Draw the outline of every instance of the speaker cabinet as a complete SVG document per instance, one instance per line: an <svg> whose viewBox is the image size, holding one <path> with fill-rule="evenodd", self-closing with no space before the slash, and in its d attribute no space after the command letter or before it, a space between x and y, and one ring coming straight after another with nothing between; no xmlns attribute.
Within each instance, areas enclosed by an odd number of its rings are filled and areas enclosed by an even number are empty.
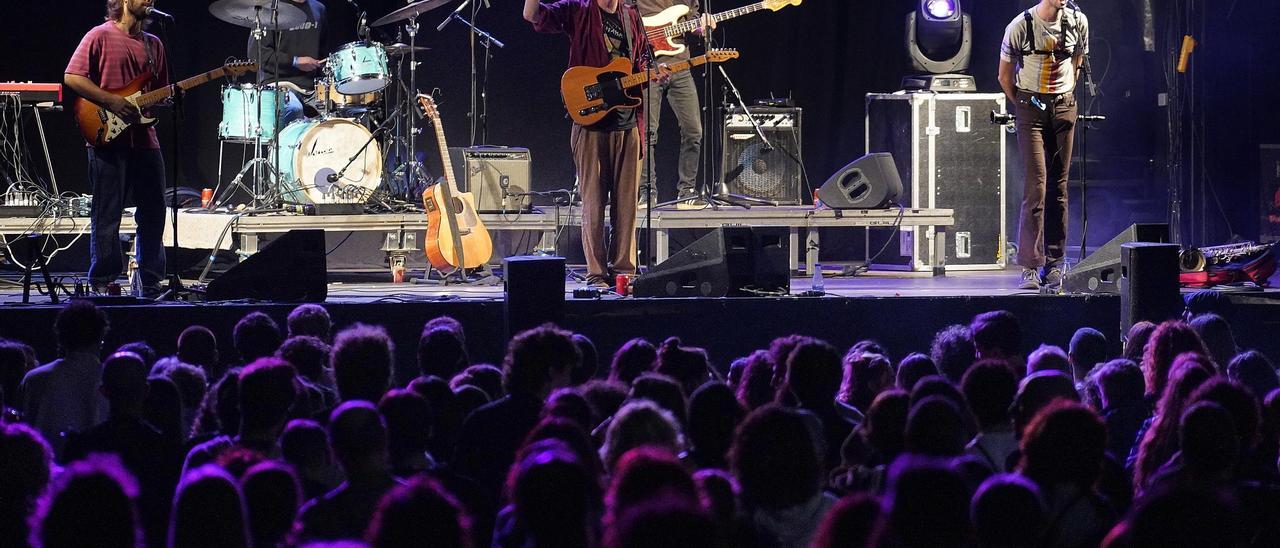
<svg viewBox="0 0 1280 548"><path fill-rule="evenodd" d="M802 189L802 170L796 159L801 158L801 108L760 107L751 109L751 118L737 107L726 111L723 128L723 140L722 173L728 192L769 201L777 205L797 205L803 203L806 198ZM762 141L750 118L757 122L769 143Z"/></svg>
<svg viewBox="0 0 1280 548"><path fill-rule="evenodd" d="M790 255L789 232L786 228L721 227L694 242L634 281L634 294L638 297L695 297L758 296L764 293L790 292L789 259Z"/></svg>
<svg viewBox="0 0 1280 548"><path fill-rule="evenodd" d="M819 197L824 205L834 209L882 209L898 199L902 192L902 183L891 153L874 153L862 157L847 165L827 180L817 192Z"/></svg>
<svg viewBox="0 0 1280 548"><path fill-rule="evenodd" d="M525 211L530 209L528 197L519 195L529 192L531 177L531 154L528 148L502 147L450 147L449 153L456 180L462 192L472 192L476 201L476 210L481 213L495 213Z"/></svg>
<svg viewBox="0 0 1280 548"><path fill-rule="evenodd" d="M1119 281L1121 273L1121 248L1123 244L1134 242L1165 243L1169 241L1168 224L1152 223L1150 224L1133 224L1071 269L1063 281L1063 291L1069 293L1105 293L1120 294Z"/></svg>
<svg viewBox="0 0 1280 548"><path fill-rule="evenodd" d="M524 330L549 322L557 323L563 321L565 302L565 261L564 257L517 256L505 258L503 264L505 283L505 296L504 313L508 338Z"/></svg>
<svg viewBox="0 0 1280 548"><path fill-rule="evenodd" d="M297 302L323 302L327 296L327 268L324 230L291 230L268 244L258 251L210 282L207 287L205 297L209 301L248 299L266 301Z"/></svg>
<svg viewBox="0 0 1280 548"><path fill-rule="evenodd" d="M1179 246L1175 244L1140 242L1128 242L1120 246L1120 265L1121 326L1122 334L1126 334L1133 324L1142 321L1160 322L1177 317L1181 312L1184 306L1180 291L1179 278Z"/></svg>

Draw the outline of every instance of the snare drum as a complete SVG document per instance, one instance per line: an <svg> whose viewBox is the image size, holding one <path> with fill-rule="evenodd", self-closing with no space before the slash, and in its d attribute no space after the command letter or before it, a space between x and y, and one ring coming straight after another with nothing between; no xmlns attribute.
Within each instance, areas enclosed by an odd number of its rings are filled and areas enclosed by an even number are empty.
<svg viewBox="0 0 1280 548"><path fill-rule="evenodd" d="M386 53L380 45L366 41L358 41L345 44L329 56L326 65L326 69L332 77L334 87L339 93L349 95L360 95L382 90L390 84L391 80Z"/></svg>
<svg viewBox="0 0 1280 548"><path fill-rule="evenodd" d="M355 95L348 95L337 92L330 81L326 79L318 79L315 84L315 94L314 99L321 105L325 105L326 110L331 101L334 109L340 111L350 109L371 107L381 99L381 92L374 92Z"/></svg>
<svg viewBox="0 0 1280 548"><path fill-rule="evenodd" d="M235 86L225 86L222 90L223 115L218 132L220 139L233 142L253 142L259 138L270 139L277 129L277 104L278 90L271 88L259 89L249 83Z"/></svg>
<svg viewBox="0 0 1280 548"><path fill-rule="evenodd" d="M313 203L365 203L380 183L383 170L381 150L377 142L369 142L371 131L348 119L333 118L325 120L300 120L287 126L279 135L279 170L284 201L288 203L306 204ZM338 181L330 182L328 177L342 170L353 156L357 156ZM367 141L369 146L360 152Z"/></svg>

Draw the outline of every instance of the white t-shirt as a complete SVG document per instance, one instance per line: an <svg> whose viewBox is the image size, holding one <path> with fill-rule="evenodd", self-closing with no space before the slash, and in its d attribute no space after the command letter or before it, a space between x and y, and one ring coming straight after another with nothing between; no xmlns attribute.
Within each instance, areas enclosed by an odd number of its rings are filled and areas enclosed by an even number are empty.
<svg viewBox="0 0 1280 548"><path fill-rule="evenodd" d="M1002 60L1016 64L1016 87L1026 91L1041 93L1067 93L1074 90L1076 82L1076 68L1073 57L1063 55L1061 59L1051 53L1024 53L1024 49L1031 43L1033 51L1050 52L1061 49L1077 55L1088 54L1089 32L1088 20L1082 11L1068 9L1061 10L1056 21L1046 22L1041 19L1036 8L1028 10L1032 15L1031 27L1034 39L1030 41L1026 38L1027 27L1025 16L1027 12L1019 13L1006 28L1000 54Z"/></svg>

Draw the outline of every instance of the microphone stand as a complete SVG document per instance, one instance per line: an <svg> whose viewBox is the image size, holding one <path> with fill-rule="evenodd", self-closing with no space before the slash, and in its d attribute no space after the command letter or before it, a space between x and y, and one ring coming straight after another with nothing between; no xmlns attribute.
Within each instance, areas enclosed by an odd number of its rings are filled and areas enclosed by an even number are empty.
<svg viewBox="0 0 1280 548"><path fill-rule="evenodd" d="M1092 122L1106 122L1106 115L1089 114L1090 107L1097 94L1097 90L1091 76L1091 65L1089 56L1086 52L1082 64L1082 70L1085 77L1085 88L1090 100L1086 104L1084 114L1078 114L1077 119L1081 129L1080 137L1081 159L1080 175L1081 199L1081 237L1079 257L1081 262L1085 259L1087 252L1088 208L1088 173L1087 136Z"/></svg>
<svg viewBox="0 0 1280 548"><path fill-rule="evenodd" d="M477 20L481 3L465 0L456 9L437 26L437 31L443 31L452 21L456 21L468 27L471 52L470 67L471 104L470 121L470 145L487 144L487 95L489 63L492 57L492 47L505 48L505 44L490 33L478 28L473 22ZM476 57L476 48L477 40L484 49L485 58L483 82L479 78ZM464 18L461 13L469 6L471 7L471 20ZM484 7L490 6L485 0Z"/></svg>
<svg viewBox="0 0 1280 548"><path fill-rule="evenodd" d="M336 183L344 177L346 172L353 164L355 160L361 157L372 142L377 139L400 114L400 112L404 105L397 106L375 130L371 134L364 144L351 156L341 170L327 175L326 180L330 183Z"/></svg>
<svg viewBox="0 0 1280 548"><path fill-rule="evenodd" d="M173 159L169 184L172 225L173 246L175 250L179 248L178 179L180 173L181 149L181 135L180 126L183 116L183 107L184 91L175 83L171 83L172 91L172 107L171 111L172 127L171 145L173 149ZM155 300L160 301L177 301L185 290L177 270L176 261L167 260L166 265L168 288ZM174 77L171 51L166 53L165 58L166 70L171 81ZM163 25L166 38L171 34L169 24L171 20L160 18L166 21ZM162 240L160 241L161 253L165 252ZM135 237L135 257L137 250L137 237ZM55 291L51 286L50 291Z"/></svg>
<svg viewBox="0 0 1280 548"><path fill-rule="evenodd" d="M759 122L751 111L734 83L721 66L717 65L716 67L727 85L726 87L737 101L738 106L751 124L764 145L763 152L767 153L776 149L765 134ZM727 176L720 180L719 192L712 194L708 188L709 200L717 200L748 209L754 204L759 205L774 205L770 201L754 197L732 194L727 191ZM743 170L734 170L739 174ZM726 94L726 104L727 100L728 94Z"/></svg>

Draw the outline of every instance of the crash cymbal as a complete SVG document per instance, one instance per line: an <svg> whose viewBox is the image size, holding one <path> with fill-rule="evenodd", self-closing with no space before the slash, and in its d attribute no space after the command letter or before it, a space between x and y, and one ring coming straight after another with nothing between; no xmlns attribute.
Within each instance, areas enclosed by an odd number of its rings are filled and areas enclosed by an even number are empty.
<svg viewBox="0 0 1280 548"><path fill-rule="evenodd" d="M377 20L372 23L374 27L386 25L410 19L418 15L437 8L449 3L453 0L422 0L396 10Z"/></svg>
<svg viewBox="0 0 1280 548"><path fill-rule="evenodd" d="M218 19L241 27L255 28L259 22L265 30L288 30L307 22L307 15L298 6L283 0L219 0L209 6L209 12Z"/></svg>
<svg viewBox="0 0 1280 548"><path fill-rule="evenodd" d="M412 51L421 52L428 51L432 48L421 46L414 46L412 47L403 43L392 44L384 45L383 48L388 56L395 57L406 55Z"/></svg>

